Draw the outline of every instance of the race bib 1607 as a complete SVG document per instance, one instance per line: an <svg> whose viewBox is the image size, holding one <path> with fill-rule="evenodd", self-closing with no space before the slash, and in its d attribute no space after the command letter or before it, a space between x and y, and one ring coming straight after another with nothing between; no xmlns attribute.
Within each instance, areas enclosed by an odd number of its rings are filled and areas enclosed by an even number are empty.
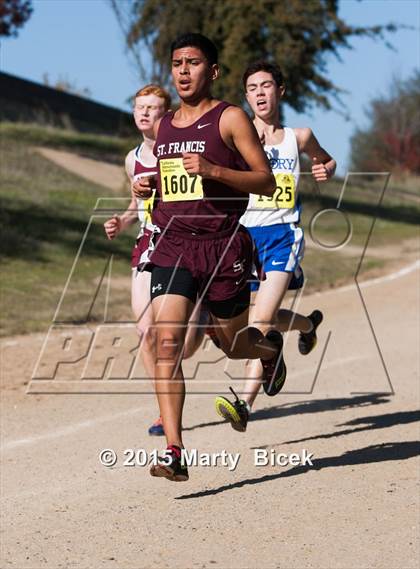
<svg viewBox="0 0 420 569"><path fill-rule="evenodd" d="M197 175L190 176L186 171L183 165L182 158L173 158L169 159L161 159L159 162L161 181L161 198L163 202L185 201L202 200L204 196L201 176Z"/></svg>

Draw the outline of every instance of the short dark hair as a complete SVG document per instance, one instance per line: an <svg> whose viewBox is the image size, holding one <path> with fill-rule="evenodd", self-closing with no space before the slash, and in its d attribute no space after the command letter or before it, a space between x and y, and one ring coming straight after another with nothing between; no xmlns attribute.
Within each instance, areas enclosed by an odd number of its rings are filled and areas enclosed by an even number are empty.
<svg viewBox="0 0 420 569"><path fill-rule="evenodd" d="M275 63L271 63L265 60L259 60L255 62L250 64L247 68L243 75L243 85L246 91L246 86L248 78L255 73L260 71L264 71L271 74L278 88L284 84L284 80L282 72L279 66Z"/></svg>
<svg viewBox="0 0 420 569"><path fill-rule="evenodd" d="M216 47L212 41L204 35L197 33L187 33L180 36L173 41L171 45L171 58L174 51L184 47L195 47L201 50L211 66L218 63L218 52Z"/></svg>

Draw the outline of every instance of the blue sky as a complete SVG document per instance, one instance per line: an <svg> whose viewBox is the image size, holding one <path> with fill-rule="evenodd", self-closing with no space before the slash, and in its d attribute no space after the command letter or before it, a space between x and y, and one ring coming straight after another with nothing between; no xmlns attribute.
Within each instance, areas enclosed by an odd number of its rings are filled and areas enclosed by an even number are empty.
<svg viewBox="0 0 420 569"><path fill-rule="evenodd" d="M113 106L128 109L126 99L139 88L140 81L124 50L122 34L107 0L35 0L33 15L16 38L9 38L2 41L1 52L1 70L27 79L42 82L44 73L48 73L51 82L61 77L73 82L80 88L88 88L93 99ZM393 22L415 26L416 30L401 30L389 36L397 51L388 50L382 42L356 38L352 42L353 50L343 50L341 63L331 56L328 65L328 74L333 82L348 92L342 97L352 118L347 122L337 113L314 109L311 114L299 115L286 108L286 123L291 126L311 126L322 144L337 160L341 175L346 171L349 149L349 139L356 126L367 125L365 110L370 99L387 91L393 77L405 78L420 66L420 2L416 0L340 0L340 14L348 23L358 25L373 25Z"/></svg>

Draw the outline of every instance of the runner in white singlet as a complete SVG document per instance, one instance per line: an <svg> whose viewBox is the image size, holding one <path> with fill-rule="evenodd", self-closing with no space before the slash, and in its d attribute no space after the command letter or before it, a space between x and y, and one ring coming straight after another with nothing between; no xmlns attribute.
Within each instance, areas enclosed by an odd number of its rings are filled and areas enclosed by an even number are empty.
<svg viewBox="0 0 420 569"><path fill-rule="evenodd" d="M250 325L257 327L264 333L274 328L279 331L294 330L300 331L298 347L301 353L305 355L311 352L316 343L316 330L323 318L322 312L315 310L308 317L279 308L288 288L300 288L303 284L303 275L300 265L304 251L304 241L303 230L299 225L301 210L300 197L298 191L300 172L300 153L306 153L312 161L312 174L317 182L324 182L334 174L336 163L321 146L309 128L290 128L282 126L279 121L279 105L285 90L282 74L277 65L260 61L249 66L243 77L247 100L254 113L254 121L276 179L276 193L271 197L251 194L248 209L240 220L252 235L257 250L260 280L251 284L253 308L250 313ZM261 386L262 369L258 360L248 362L246 373L247 378L242 399L237 398L232 402L221 396L216 398L216 409L219 414L230 421L234 430L245 431L252 405ZM263 383L264 392L270 396L277 394L284 386L284 381L270 384Z"/></svg>

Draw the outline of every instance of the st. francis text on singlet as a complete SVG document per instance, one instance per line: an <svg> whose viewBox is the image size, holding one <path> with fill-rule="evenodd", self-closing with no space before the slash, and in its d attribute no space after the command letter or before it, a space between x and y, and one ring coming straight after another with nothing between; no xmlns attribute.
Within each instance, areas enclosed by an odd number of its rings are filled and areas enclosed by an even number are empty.
<svg viewBox="0 0 420 569"><path fill-rule="evenodd" d="M187 141L179 141L171 142L164 144L159 144L157 147L157 152L156 154L158 158L167 155L187 153L197 153L204 154L206 147L206 140L189 140Z"/></svg>

